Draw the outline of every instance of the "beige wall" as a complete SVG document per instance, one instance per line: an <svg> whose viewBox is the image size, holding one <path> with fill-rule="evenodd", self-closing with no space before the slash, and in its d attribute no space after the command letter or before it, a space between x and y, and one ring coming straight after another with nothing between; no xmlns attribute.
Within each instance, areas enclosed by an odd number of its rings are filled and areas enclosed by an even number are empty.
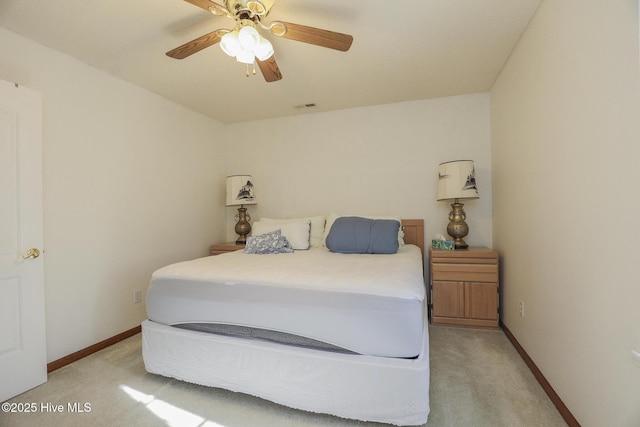
<svg viewBox="0 0 640 427"><path fill-rule="evenodd" d="M491 245L492 232L491 207L491 175L489 117L489 97L486 93L352 109L228 125L229 174L247 173L253 175L259 204L248 208L253 217L288 217L300 215L326 215L332 212L343 214L397 215L406 218L425 218L426 238L430 240L436 232L446 234L449 203L436 201L437 169L440 162L458 159L473 159L475 163L480 199L464 203L471 232L466 241L472 245ZM233 208L227 208L228 237L233 238Z"/></svg>
<svg viewBox="0 0 640 427"><path fill-rule="evenodd" d="M638 164L640 157L640 86L637 0L548 0L543 3L491 91L491 117L493 177L494 247L502 253L503 320L583 426L640 426L640 367L631 356L632 349L640 350L640 284L637 266L640 255L638 219L640 215L640 178ZM525 302L525 317L518 315L518 301Z"/></svg>
<svg viewBox="0 0 640 427"><path fill-rule="evenodd" d="M166 263L206 255L209 243L223 238L224 209L218 202L221 190L217 185L225 176L223 125L62 54L23 38L0 27L0 79L16 82L42 92L44 129L43 144L45 275L48 361L52 361L136 326L146 317L144 304L133 305L133 290L145 291L152 271Z"/></svg>

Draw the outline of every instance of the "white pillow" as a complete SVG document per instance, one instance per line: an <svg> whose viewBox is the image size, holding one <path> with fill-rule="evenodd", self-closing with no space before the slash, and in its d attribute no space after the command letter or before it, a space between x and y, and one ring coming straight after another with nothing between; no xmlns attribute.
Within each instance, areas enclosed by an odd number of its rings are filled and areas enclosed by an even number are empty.
<svg viewBox="0 0 640 427"><path fill-rule="evenodd" d="M333 224L337 218L342 217L361 217L371 219L386 219L395 220L400 222L400 227L398 233L398 240L399 246L404 246L404 231L403 231L401 218L396 216L380 216L358 215L339 215L332 212L327 218L323 236L322 240L322 244L326 247L326 239Z"/></svg>
<svg viewBox="0 0 640 427"><path fill-rule="evenodd" d="M281 235L285 237L294 249L299 250L304 250L309 249L310 233L310 221L301 221L285 223L281 224L264 222L262 221L255 222L252 227L252 235L256 236L275 231L279 229L281 230Z"/></svg>
<svg viewBox="0 0 640 427"><path fill-rule="evenodd" d="M295 222L306 221L310 221L310 238L309 243L311 247L322 247L324 243L324 239L323 236L325 228L325 216L316 216L314 217L297 218L287 219L260 218L260 222L279 224L285 224Z"/></svg>

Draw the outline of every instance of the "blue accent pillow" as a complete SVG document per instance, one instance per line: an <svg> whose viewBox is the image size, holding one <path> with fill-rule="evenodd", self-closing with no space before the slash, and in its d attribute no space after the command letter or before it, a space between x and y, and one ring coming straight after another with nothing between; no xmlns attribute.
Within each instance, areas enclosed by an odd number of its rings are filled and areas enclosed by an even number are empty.
<svg viewBox="0 0 640 427"><path fill-rule="evenodd" d="M400 225L399 221L386 219L373 219L358 217L339 217L332 225L326 239L326 245L331 252L351 254L393 254L397 253L399 247L398 236Z"/></svg>
<svg viewBox="0 0 640 427"><path fill-rule="evenodd" d="M276 229L278 230L256 236L252 236L248 237L244 250L244 253L251 254L267 254L290 253L294 251L290 243L285 237L281 235L281 229Z"/></svg>

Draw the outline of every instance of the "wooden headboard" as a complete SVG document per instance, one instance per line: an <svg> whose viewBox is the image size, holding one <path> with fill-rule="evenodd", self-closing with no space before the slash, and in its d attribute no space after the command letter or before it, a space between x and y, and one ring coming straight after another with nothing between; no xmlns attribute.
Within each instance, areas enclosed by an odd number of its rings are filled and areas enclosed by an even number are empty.
<svg viewBox="0 0 640 427"><path fill-rule="evenodd" d="M424 255L424 219L402 219L402 225L404 229L404 239L405 243L409 244L413 244L419 247Z"/></svg>

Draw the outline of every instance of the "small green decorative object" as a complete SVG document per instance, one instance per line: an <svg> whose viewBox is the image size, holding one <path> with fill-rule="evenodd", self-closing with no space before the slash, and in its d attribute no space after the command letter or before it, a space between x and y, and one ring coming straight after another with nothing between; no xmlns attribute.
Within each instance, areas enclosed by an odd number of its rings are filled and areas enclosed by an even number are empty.
<svg viewBox="0 0 640 427"><path fill-rule="evenodd" d="M439 240L433 239L432 242L432 247L433 249L442 250L455 250L455 241L453 240Z"/></svg>

